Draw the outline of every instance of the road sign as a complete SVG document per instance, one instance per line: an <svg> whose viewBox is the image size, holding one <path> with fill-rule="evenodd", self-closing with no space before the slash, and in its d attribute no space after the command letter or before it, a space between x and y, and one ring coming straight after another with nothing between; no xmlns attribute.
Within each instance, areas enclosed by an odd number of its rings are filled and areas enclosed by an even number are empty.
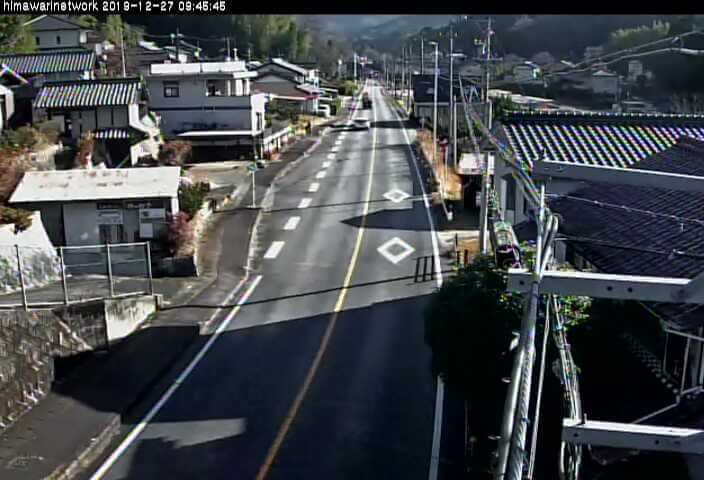
<svg viewBox="0 0 704 480"><path fill-rule="evenodd" d="M247 166L247 170L252 173L258 170L256 163L252 163Z"/></svg>

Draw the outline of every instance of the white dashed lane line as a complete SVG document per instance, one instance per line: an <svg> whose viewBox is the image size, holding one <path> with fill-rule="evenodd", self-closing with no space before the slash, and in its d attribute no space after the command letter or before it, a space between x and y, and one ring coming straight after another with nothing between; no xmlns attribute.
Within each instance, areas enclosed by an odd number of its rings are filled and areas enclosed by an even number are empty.
<svg viewBox="0 0 704 480"><path fill-rule="evenodd" d="M275 259L279 254L284 246L285 242L283 241L274 241L266 252L264 256L265 259Z"/></svg>
<svg viewBox="0 0 704 480"><path fill-rule="evenodd" d="M284 226L284 230L289 230L287 231L295 230L298 225L300 221L301 217L297 216L293 216L288 219L288 220Z"/></svg>
<svg viewBox="0 0 704 480"><path fill-rule="evenodd" d="M328 168L331 164L331 162L330 161L326 161L322 163L322 167L324 168Z"/></svg>
<svg viewBox="0 0 704 480"><path fill-rule="evenodd" d="M309 187L308 191L311 192L317 192L317 191L319 188L320 184L316 182L313 182Z"/></svg>
<svg viewBox="0 0 704 480"><path fill-rule="evenodd" d="M336 159L335 158L335 154L332 153L327 155L327 159L332 160Z"/></svg>
<svg viewBox="0 0 704 480"><path fill-rule="evenodd" d="M317 179L321 179L325 177L327 172L324 170L322 170L317 173L315 178Z"/></svg>
<svg viewBox="0 0 704 480"><path fill-rule="evenodd" d="M300 202L298 206L299 209L303 209L309 207L312 201L312 199L310 198L303 198Z"/></svg>

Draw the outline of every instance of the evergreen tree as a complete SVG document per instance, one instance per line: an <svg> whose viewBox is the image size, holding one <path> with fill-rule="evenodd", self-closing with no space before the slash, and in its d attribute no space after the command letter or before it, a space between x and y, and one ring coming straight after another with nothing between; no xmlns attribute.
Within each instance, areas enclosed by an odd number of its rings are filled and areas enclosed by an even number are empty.
<svg viewBox="0 0 704 480"><path fill-rule="evenodd" d="M26 15L2 15L0 18L0 53L4 54L11 53L30 53L36 50L36 43L30 27L23 25L31 18Z"/></svg>

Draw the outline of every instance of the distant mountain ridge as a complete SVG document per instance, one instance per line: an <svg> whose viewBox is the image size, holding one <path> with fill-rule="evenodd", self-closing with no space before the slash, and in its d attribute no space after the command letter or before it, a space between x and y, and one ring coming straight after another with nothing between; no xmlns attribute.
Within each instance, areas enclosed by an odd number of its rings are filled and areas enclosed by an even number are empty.
<svg viewBox="0 0 704 480"><path fill-rule="evenodd" d="M366 29L373 28L377 26L393 20L402 15L297 15L297 17L305 23L312 23L319 27L324 33L333 34L344 34L352 36Z"/></svg>

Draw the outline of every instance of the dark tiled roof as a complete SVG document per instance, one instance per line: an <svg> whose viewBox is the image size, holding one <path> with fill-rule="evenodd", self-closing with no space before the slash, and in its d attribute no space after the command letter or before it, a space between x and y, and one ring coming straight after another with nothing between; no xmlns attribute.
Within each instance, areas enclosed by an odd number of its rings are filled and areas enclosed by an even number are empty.
<svg viewBox="0 0 704 480"><path fill-rule="evenodd" d="M29 75L89 71L93 69L96 60L95 53L85 49L78 48L64 50L29 54L5 55L0 55L0 63L8 66L23 76Z"/></svg>
<svg viewBox="0 0 704 480"><path fill-rule="evenodd" d="M550 209L561 216L560 232L570 237L569 241L578 253L602 272L617 274L691 278L704 271L704 193L682 192L656 188L607 184L591 184L570 194L550 200ZM683 136L675 146L640 162L635 168L704 176L704 142ZM654 304L655 311L676 325L683 328L704 323L704 309L684 304ZM623 206L616 209L613 205Z"/></svg>
<svg viewBox="0 0 704 480"><path fill-rule="evenodd" d="M682 135L704 140L704 116L690 115L644 114L578 113L524 113L513 112L503 120L503 134L519 159L530 163L536 158L541 156L554 161L622 167L632 165L648 157L672 147Z"/></svg>
<svg viewBox="0 0 704 480"><path fill-rule="evenodd" d="M140 98L141 83L138 78L84 80L69 82L47 82L41 89L35 101L34 108L72 108L104 106L126 105L138 102Z"/></svg>

